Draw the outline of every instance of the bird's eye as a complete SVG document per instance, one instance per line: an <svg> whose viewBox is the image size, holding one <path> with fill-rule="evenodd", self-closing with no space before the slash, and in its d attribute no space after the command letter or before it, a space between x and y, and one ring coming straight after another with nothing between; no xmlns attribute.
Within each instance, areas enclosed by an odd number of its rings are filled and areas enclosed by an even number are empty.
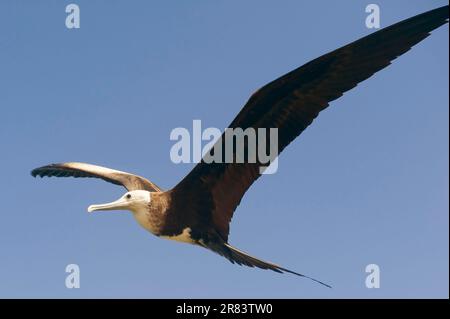
<svg viewBox="0 0 450 319"><path fill-rule="evenodd" d="M132 198L131 197L131 194L127 194L126 197L128 199Z"/></svg>

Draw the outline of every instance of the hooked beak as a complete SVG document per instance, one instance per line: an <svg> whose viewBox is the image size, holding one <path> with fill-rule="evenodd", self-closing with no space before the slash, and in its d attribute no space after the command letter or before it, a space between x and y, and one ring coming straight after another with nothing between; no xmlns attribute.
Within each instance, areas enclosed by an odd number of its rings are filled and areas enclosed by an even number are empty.
<svg viewBox="0 0 450 319"><path fill-rule="evenodd" d="M128 209L129 204L130 203L123 198L122 198L110 203L95 205L90 205L88 208L88 212L100 211L109 210L121 210Z"/></svg>

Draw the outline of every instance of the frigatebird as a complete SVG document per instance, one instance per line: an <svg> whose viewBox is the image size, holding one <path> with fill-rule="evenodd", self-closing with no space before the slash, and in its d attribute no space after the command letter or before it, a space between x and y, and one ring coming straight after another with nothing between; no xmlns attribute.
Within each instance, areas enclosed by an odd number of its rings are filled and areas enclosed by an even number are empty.
<svg viewBox="0 0 450 319"><path fill-rule="evenodd" d="M201 246L221 255L233 263L270 270L281 273L286 272L311 279L328 287L325 283L275 264L261 260L233 247L228 243L229 227L233 214L245 193L261 174L259 169L261 161L252 162L222 161L206 161L204 156L194 169L172 189L165 191L145 178L132 174L89 164L75 162L49 165L34 169L31 176L82 177L99 178L111 183L124 186L128 192L116 201L106 204L89 206L88 212L104 210L130 210L139 224L156 236ZM430 35L431 31L447 23L449 15L448 5L413 17L378 31L309 62L266 85L254 93L228 128L259 128L278 128L278 149L279 153L310 125L320 112L328 107L329 103L385 67L398 57L411 49L415 45ZM216 145L223 147L224 143L224 134L209 152L209 156L213 154ZM244 146L244 159L249 151L247 142ZM236 156L235 146L232 154Z"/></svg>

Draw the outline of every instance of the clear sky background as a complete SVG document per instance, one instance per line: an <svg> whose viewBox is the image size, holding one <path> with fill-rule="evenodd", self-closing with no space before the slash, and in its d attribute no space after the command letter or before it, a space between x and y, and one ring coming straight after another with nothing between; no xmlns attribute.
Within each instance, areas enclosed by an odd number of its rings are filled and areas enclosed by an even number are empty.
<svg viewBox="0 0 450 319"><path fill-rule="evenodd" d="M312 298L449 297L449 218L448 25L442 27L393 64L335 102L280 156L278 173L258 180L246 195L232 222L230 243L252 254L334 285L331 290L296 276L236 266L205 249L155 238L139 226L129 212L86 213L87 205L115 200L125 192L122 188L97 180L52 179L38 180L30 177L30 169L53 162L78 161L94 163L143 175L168 190L190 171L194 164L173 164L169 158L171 130L177 127L191 128L193 119L201 119L205 127L225 128L257 88L312 59L372 32L365 25L367 1L77 1L81 11L81 29L65 29L65 1L0 1L0 144L1 148L0 297L265 297ZM448 3L444 1L379 1L382 27ZM65 267L72 262L81 267L81 289L65 288ZM365 265L377 263L381 270L381 289L365 288Z"/></svg>

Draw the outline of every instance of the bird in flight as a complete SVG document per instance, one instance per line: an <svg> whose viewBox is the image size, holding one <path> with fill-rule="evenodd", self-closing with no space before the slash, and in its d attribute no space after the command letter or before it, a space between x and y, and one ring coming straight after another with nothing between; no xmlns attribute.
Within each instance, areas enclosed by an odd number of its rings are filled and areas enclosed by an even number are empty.
<svg viewBox="0 0 450 319"><path fill-rule="evenodd" d="M325 286L331 287L320 281L269 262L256 258L228 244L229 227L233 214L245 193L261 174L259 169L261 161L252 162L222 161L205 161L205 156L192 170L189 174L170 190L165 191L147 179L133 174L89 164L72 162L48 165L31 170L32 176L81 177L99 178L111 183L124 186L128 190L121 198L110 203L89 206L88 212L107 210L130 210L141 226L156 236L200 246L219 254L233 263L246 266L272 270L279 273L287 272L313 280ZM250 128L276 128L278 132L278 154L310 125L322 110L345 93L387 66L394 60L430 35L430 32L448 22L449 10L448 5L424 13L398 23L369 35L309 62L266 85L253 94L228 128ZM248 142L244 147L244 158L248 158L249 148ZM217 142L219 146L224 147L224 134ZM216 150L215 146L209 151L210 155ZM236 157L236 148L232 149Z"/></svg>

